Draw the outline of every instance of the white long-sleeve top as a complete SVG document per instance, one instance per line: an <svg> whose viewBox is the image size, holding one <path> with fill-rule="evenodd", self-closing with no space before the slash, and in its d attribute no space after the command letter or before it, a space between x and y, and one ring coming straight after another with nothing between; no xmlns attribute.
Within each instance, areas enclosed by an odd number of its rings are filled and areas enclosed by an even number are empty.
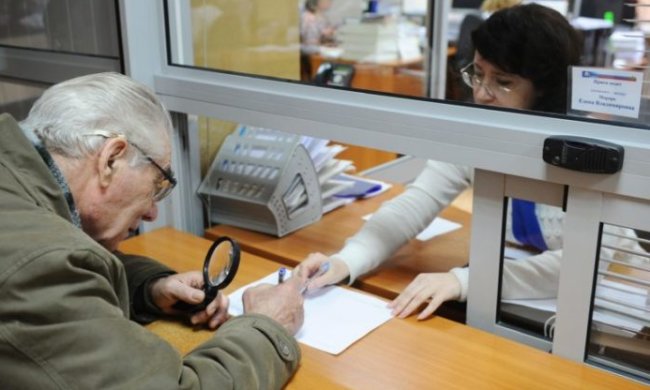
<svg viewBox="0 0 650 390"><path fill-rule="evenodd" d="M358 233L348 239L341 251L331 256L343 261L349 267L351 284L359 276L377 267L403 245L413 238L432 222L436 216L473 182L473 169L459 166L448 163L429 160L422 172L413 183L407 186L404 193L382 205L366 223ZM535 210L545 242L549 249L543 253L520 260L505 260L503 274L502 299L540 298L556 297L558 287L562 242L562 227L564 214L560 208L537 203ZM612 245L643 251L636 241L608 235L603 235L603 241ZM469 269L465 267L450 270L459 280L461 287L461 295L459 300L464 301L467 296ZM506 241L517 242L512 233L510 213L508 213L506 229ZM622 235L629 236L634 234L631 230L609 226L605 230ZM619 259L621 254L616 255Z"/></svg>

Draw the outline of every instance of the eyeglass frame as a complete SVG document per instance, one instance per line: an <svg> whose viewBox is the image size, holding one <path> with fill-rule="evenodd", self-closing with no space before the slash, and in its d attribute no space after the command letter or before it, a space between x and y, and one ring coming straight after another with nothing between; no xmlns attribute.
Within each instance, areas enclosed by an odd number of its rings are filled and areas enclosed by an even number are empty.
<svg viewBox="0 0 650 390"><path fill-rule="evenodd" d="M170 194L177 184L177 180L171 168L165 169L163 168L139 146L135 143L127 139L127 138L124 134L116 133L109 131L100 129L96 129L88 133L82 134L85 136L100 136L108 139L113 138L122 138L131 145L144 156L146 160L159 170L164 179L162 183L166 181L170 183L168 186L161 186L156 191L153 197L154 201L158 202L166 198Z"/></svg>
<svg viewBox="0 0 650 390"><path fill-rule="evenodd" d="M460 71L461 77L465 85L473 89L479 87L483 87L487 91L489 95L493 97L497 96L493 89L483 82L484 78L480 79L476 75L474 71L471 75L469 69L474 69L474 61L464 66ZM497 89L507 95L513 92L513 88L510 88L497 85ZM472 80L476 80L476 85L473 84Z"/></svg>

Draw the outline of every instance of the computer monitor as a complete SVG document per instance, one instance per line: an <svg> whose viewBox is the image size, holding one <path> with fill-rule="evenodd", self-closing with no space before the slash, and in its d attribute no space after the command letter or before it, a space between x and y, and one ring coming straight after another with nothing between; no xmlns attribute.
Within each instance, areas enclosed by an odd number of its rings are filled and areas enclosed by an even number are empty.
<svg viewBox="0 0 650 390"><path fill-rule="evenodd" d="M613 22L616 24L627 23L622 20L624 19L634 19L635 7L625 6L624 3L636 3L636 1L626 0L582 0L580 10L579 16L602 19L607 12L611 12L614 18Z"/></svg>
<svg viewBox="0 0 650 390"><path fill-rule="evenodd" d="M427 0L402 0L402 13L406 15L427 15L427 8L429 1Z"/></svg>

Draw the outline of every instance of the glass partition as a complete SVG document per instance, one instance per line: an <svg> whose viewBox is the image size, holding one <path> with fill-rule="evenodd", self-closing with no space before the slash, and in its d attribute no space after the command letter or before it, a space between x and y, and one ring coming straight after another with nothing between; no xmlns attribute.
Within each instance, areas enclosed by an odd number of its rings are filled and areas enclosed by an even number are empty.
<svg viewBox="0 0 650 390"><path fill-rule="evenodd" d="M213 161L221 148L226 137L237 132L237 129L245 128L247 125L209 117L197 116L191 116L190 119L195 124L198 131L200 175L201 179L205 177ZM348 171L362 172L370 168L395 159L397 157L396 153L346 144L341 144L341 148L337 151L336 155L339 160L349 161Z"/></svg>
<svg viewBox="0 0 650 390"><path fill-rule="evenodd" d="M33 103L49 85L77 76L104 71L121 71L119 31L116 0L0 0L0 92L1 111L11 113L18 121L26 117Z"/></svg>
<svg viewBox="0 0 650 390"><path fill-rule="evenodd" d="M346 147L328 140L289 133L272 129L202 117L190 117L197 123L200 145L199 155L201 170L201 184L197 192L203 202L207 219L204 225L209 226L213 223L224 223L280 236L319 219L321 215L349 203L352 199L338 194L350 189L353 180L348 174L357 172L355 153L344 153ZM279 204L273 200L277 191L276 187L287 191Z"/></svg>
<svg viewBox="0 0 650 390"><path fill-rule="evenodd" d="M641 108L635 118L586 111L564 101L571 92L571 79L565 79L571 65L640 72L643 80L647 62L643 29L645 21L636 15L633 7L622 7L621 2L582 1L580 10L573 12L574 4L566 0L522 1L523 4L536 3L549 12L536 11L513 18L548 19L555 29L547 34L539 32L538 25L530 35L517 31L498 31L492 27L474 32L499 9L490 2L453 2L447 15L434 15L434 2L425 0L344 1L336 0L281 0L273 2L258 0L233 1L227 0L166 0L166 9L172 33L170 60L172 64L274 78L316 85L392 94L407 97L434 98L430 85L440 76L431 73L431 68L443 73L446 84L444 99L534 112L557 113L615 122L630 122L641 127L647 127L646 81L639 81L644 87L640 97L635 95ZM432 53L433 39L443 40L446 48L446 67L439 69L432 65L440 54ZM494 3L513 5L519 1ZM545 43L555 38L554 44Z"/></svg>
<svg viewBox="0 0 650 390"><path fill-rule="evenodd" d="M35 101L46 89L48 85L33 83L29 83L22 81L16 81L0 80L0 112L10 114L18 121L24 119L27 115L32 105Z"/></svg>
<svg viewBox="0 0 650 390"><path fill-rule="evenodd" d="M119 57L119 44L117 28L116 0L2 0L0 4L0 45L32 49L38 49L108 57Z"/></svg>
<svg viewBox="0 0 650 390"><path fill-rule="evenodd" d="M187 15L180 20L189 25L176 26L191 47L181 59L180 52L173 52L172 63L298 81L307 83L377 91L414 96L426 96L425 57L428 45L426 22L427 2L401 2L397 0L383 1L372 7L365 1L336 1L326 0L303 2L288 0L269 2L256 0L238 1L213 0L209 1L181 0L172 2L175 6L171 11Z"/></svg>
<svg viewBox="0 0 650 390"><path fill-rule="evenodd" d="M558 285L560 276L560 262L562 257L563 227L564 213L561 208L538 202L536 203L523 199L507 198L502 248L502 267L500 287L500 299L497 320L500 324L552 341L557 304Z"/></svg>
<svg viewBox="0 0 650 390"><path fill-rule="evenodd" d="M605 366L650 381L650 261L648 232L626 228L605 223L602 228L595 291L593 299L593 307L587 351L587 361Z"/></svg>

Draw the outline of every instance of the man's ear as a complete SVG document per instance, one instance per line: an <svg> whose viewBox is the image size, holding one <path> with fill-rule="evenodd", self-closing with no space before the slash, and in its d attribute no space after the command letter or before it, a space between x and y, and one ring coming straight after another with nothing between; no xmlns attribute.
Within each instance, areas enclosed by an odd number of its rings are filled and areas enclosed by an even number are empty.
<svg viewBox="0 0 650 390"><path fill-rule="evenodd" d="M126 163L126 158L128 143L125 138L121 137L107 139L99 152L96 164L99 178L99 182L102 187L107 187L110 183L119 167Z"/></svg>

